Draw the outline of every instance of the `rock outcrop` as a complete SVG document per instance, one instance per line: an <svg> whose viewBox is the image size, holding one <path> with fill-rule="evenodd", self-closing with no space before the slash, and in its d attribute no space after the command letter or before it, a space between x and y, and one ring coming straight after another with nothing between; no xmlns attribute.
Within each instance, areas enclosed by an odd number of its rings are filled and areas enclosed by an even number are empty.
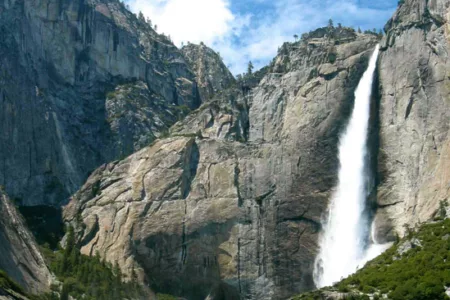
<svg viewBox="0 0 450 300"><path fill-rule="evenodd" d="M2 132L0 139L0 184L4 185L10 196L24 205L47 204L60 204L78 189L93 170L103 163L127 156L145 146L162 134L189 110L197 108L201 103L194 74L182 53L165 36L157 34L144 20L139 19L116 0L1 0L0 6L0 121Z"/></svg>
<svg viewBox="0 0 450 300"><path fill-rule="evenodd" d="M38 248L31 233L29 232L23 219L3 190L0 190L0 269L4 271L14 280L29 292L36 293L48 291L51 280L51 275L47 267L43 257ZM0 290L0 297L4 294Z"/></svg>
<svg viewBox="0 0 450 300"><path fill-rule="evenodd" d="M378 234L380 240L392 239L396 231L403 235L405 223L413 228L417 223L429 221L438 209L440 201L450 200L450 66L449 54L450 50L450 1L446 0L429 1L421 0L410 0L403 3L386 26L387 34L383 41L379 69L380 111L380 134L378 204L379 208L377 216Z"/></svg>
<svg viewBox="0 0 450 300"><path fill-rule="evenodd" d="M118 261L123 271L129 275L133 267L139 274L139 279L157 291L196 299L284 299L290 295L314 288L312 273L321 218L336 180L338 136L353 104L353 93L377 41L373 35L356 35L344 41L328 37L284 45L275 60L265 71L265 75L254 89L240 82L217 95L171 128L169 138L162 139L123 160L104 165L93 173L85 184L72 198L65 210L65 219L76 226L83 254L98 252L109 261Z"/></svg>
<svg viewBox="0 0 450 300"><path fill-rule="evenodd" d="M190 43L181 49L196 76L200 94L204 102L205 102L213 98L215 94L228 88L235 83L235 79L223 62L219 54L218 54L211 49L207 47L202 43L198 45Z"/></svg>

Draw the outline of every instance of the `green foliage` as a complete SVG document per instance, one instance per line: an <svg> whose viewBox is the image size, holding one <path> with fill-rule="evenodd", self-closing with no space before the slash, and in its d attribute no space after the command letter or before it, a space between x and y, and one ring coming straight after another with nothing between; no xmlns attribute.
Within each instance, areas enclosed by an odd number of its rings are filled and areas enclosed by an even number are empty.
<svg viewBox="0 0 450 300"><path fill-rule="evenodd" d="M102 300L132 298L137 299L142 298L143 294L141 288L137 282L136 276L132 276L128 282L123 282L121 272L117 262L113 267L108 263L100 259L98 252L94 257L82 255L79 250L75 242L75 234L73 228L69 226L67 234L67 241L65 250L59 250L54 252L48 249L42 252L45 254L49 262L51 270L57 275L59 281L63 282L60 299L68 299L69 295L78 299L97 300Z"/></svg>
<svg viewBox="0 0 450 300"><path fill-rule="evenodd" d="M25 294L25 293L22 287L13 280L2 270L0 270L0 288L14 291L20 294Z"/></svg>
<svg viewBox="0 0 450 300"><path fill-rule="evenodd" d="M450 219L436 223L424 225L418 232L414 232L410 228L407 232L407 237L378 257L369 263L362 269L355 274L337 284L339 290L355 288L364 293L373 293L378 290L383 294L387 294L388 298L394 300L406 300L449 299L445 294L445 286L450 286ZM411 238L416 238L421 241L422 247L413 248L402 255L397 253L397 249L404 241Z"/></svg>
<svg viewBox="0 0 450 300"><path fill-rule="evenodd" d="M158 294L156 295L158 300L177 300L180 298L171 295L165 294Z"/></svg>
<svg viewBox="0 0 450 300"><path fill-rule="evenodd" d="M39 295L39 296L26 293L22 287L12 279L2 270L0 270L0 290L4 290L9 292L13 292L17 294L25 297L31 300L56 300L49 294ZM15 296L14 299L16 299Z"/></svg>
<svg viewBox="0 0 450 300"><path fill-rule="evenodd" d="M439 206L437 213L436 220L441 220L445 219L445 218L447 214L447 208L449 204L447 200L441 200Z"/></svg>
<svg viewBox="0 0 450 300"><path fill-rule="evenodd" d="M337 54L335 53L329 53L328 57L329 61L331 64L335 63L335 62L337 58Z"/></svg>
<svg viewBox="0 0 450 300"><path fill-rule="evenodd" d="M293 297L292 300L322 300L331 299L325 292L318 290L319 291L315 291L307 293L306 293ZM348 293L346 294L342 294L340 299L351 300L370 300L370 298L366 295L358 293L351 293L347 292L340 292L343 293Z"/></svg>
<svg viewBox="0 0 450 300"><path fill-rule="evenodd" d="M117 95L117 94L116 90L112 90L114 91L111 91L106 94L106 98L108 99L112 99L116 97Z"/></svg>

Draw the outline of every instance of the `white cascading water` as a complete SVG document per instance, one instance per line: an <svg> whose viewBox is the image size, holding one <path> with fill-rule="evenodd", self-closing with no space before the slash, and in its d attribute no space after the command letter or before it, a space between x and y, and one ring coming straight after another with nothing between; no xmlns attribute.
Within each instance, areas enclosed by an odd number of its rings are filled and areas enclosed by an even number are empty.
<svg viewBox="0 0 450 300"><path fill-rule="evenodd" d="M344 133L341 137L339 147L339 154L340 168L338 178L338 185L330 204L328 216L320 242L320 251L315 263L314 278L317 288L328 286L353 273L367 262L382 253L388 247L384 245L377 245L375 241L371 240L370 226L366 211L368 173L367 168L367 138L369 126L370 108L370 103L374 73L375 73L379 50L379 46L377 46L370 60L369 65L362 78L355 92L355 102L350 121Z"/></svg>

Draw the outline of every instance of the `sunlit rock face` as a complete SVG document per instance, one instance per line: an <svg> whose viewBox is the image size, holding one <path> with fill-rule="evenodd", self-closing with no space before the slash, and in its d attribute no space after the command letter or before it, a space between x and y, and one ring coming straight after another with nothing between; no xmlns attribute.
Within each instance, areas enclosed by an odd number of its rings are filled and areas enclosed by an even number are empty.
<svg viewBox="0 0 450 300"><path fill-rule="evenodd" d="M440 202L450 198L450 172L450 103L449 99L450 88L448 72L450 68L449 53L449 11L450 1L446 0L428 1L410 0L402 4L386 26L387 34L382 43L379 70L380 86L380 145L379 156L380 184L378 190L377 236L381 239L388 240L394 238L395 232L404 233L406 223L411 227L420 222L426 222L435 214Z"/></svg>
<svg viewBox="0 0 450 300"><path fill-rule="evenodd" d="M103 163L124 157L147 145L164 132L190 109L196 109L201 102L194 74L188 65L184 56L167 38L154 32L149 25L132 14L118 1L96 0L55 1L51 0L0 1L0 103L0 122L2 129L0 144L0 184L4 185L12 198L25 205L46 204L58 204L64 201L82 185L89 173Z"/></svg>
<svg viewBox="0 0 450 300"><path fill-rule="evenodd" d="M86 183L72 198L65 210L65 219L77 227L83 253L88 254L98 252L109 261L116 261L128 275L133 268L138 271L140 279L155 291L183 296L189 299L263 299L284 299L294 294L314 288L312 275L322 217L337 179L337 149L339 133L348 119L354 101L354 92L377 42L377 36L353 34L336 34L333 38L320 36L283 46L271 65L253 77L249 77L224 90L171 128L168 138L162 139L123 160L105 165L93 172Z"/></svg>
<svg viewBox="0 0 450 300"><path fill-rule="evenodd" d="M198 45L190 43L189 44L181 48L182 53L184 54L194 73L195 73L199 91L204 102L211 100L216 94L228 88L235 83L235 79L223 62L219 54L207 47L202 43Z"/></svg>

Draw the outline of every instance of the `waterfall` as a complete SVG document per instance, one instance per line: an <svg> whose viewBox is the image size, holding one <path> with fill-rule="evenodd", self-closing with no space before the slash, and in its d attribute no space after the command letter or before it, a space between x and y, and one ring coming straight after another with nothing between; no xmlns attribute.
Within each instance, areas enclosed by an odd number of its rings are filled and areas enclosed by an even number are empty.
<svg viewBox="0 0 450 300"><path fill-rule="evenodd" d="M358 268L363 266L368 260L372 259L388 248L383 245L377 245L371 238L371 228L366 210L366 204L368 193L369 172L367 172L368 165L367 158L367 141L370 113L370 102L374 75L378 58L379 46L377 46L371 58L367 69L363 75L355 92L355 103L349 123L340 139L339 148L339 157L340 167L338 177L338 185L331 201L328 214L323 233L320 239L320 251L315 263L314 278L317 287L329 286L355 272Z"/></svg>

